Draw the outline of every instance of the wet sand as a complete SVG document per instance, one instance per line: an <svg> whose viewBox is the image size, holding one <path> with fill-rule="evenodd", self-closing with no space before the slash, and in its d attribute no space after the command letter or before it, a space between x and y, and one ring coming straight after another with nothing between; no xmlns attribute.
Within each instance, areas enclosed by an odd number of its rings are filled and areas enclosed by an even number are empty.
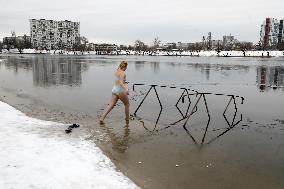
<svg viewBox="0 0 284 189"><path fill-rule="evenodd" d="M69 110L63 107L47 104L38 99L28 95L24 95L16 91L0 88L1 100L15 107L29 116L46 120L50 120L65 123L79 123L81 127L73 130L69 137L78 137L88 135L86 139L99 145L107 156L108 155L120 170L137 184L143 188L155 188L159 189L170 188L244 188L272 188L276 189L284 188L284 183L283 179L284 171L284 156L283 123L280 119L274 123L262 124L250 120L246 120L240 125L221 137L208 144L200 145L200 136L202 136L202 129L196 128L195 141L189 136L179 124L168 128L152 132L150 131L154 124L150 121L137 119L131 120L128 126L123 122L123 107L119 106L115 108L105 125L102 126L97 123L97 115L83 114L79 112ZM275 145L275 149L269 149L268 142ZM166 128L162 125L158 125L157 128ZM63 132L67 128L61 128Z"/></svg>

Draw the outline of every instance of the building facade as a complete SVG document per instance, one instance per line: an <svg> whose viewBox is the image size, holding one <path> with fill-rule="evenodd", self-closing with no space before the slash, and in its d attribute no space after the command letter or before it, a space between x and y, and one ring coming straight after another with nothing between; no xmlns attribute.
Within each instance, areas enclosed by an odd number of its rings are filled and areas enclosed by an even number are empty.
<svg viewBox="0 0 284 189"><path fill-rule="evenodd" d="M31 39L32 47L38 49L49 49L47 50L56 49L72 49L74 44L79 40L80 40L80 23L78 22L72 22L67 20L63 21L59 21L40 19L39 20L35 19L30 19L30 35Z"/></svg>
<svg viewBox="0 0 284 189"><path fill-rule="evenodd" d="M275 47L277 45L278 41L279 27L279 23L277 19L273 18L266 18L262 25L261 24L260 38L260 42L263 48Z"/></svg>
<svg viewBox="0 0 284 189"><path fill-rule="evenodd" d="M92 47L95 51L106 52L117 51L117 45L113 44L92 44L93 47Z"/></svg>
<svg viewBox="0 0 284 189"><path fill-rule="evenodd" d="M188 43L178 42L177 45L177 49L182 50L187 50L188 49L190 44Z"/></svg>
<svg viewBox="0 0 284 189"><path fill-rule="evenodd" d="M278 41L278 44L280 42L284 42L284 27L283 29L284 20L280 20L279 25Z"/></svg>

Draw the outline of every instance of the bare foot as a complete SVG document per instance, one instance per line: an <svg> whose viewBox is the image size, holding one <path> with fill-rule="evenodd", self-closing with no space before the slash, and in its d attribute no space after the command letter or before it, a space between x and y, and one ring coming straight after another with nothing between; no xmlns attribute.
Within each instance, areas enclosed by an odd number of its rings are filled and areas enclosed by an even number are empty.
<svg viewBox="0 0 284 189"><path fill-rule="evenodd" d="M105 124L105 122L104 121L100 119L99 122L101 125Z"/></svg>

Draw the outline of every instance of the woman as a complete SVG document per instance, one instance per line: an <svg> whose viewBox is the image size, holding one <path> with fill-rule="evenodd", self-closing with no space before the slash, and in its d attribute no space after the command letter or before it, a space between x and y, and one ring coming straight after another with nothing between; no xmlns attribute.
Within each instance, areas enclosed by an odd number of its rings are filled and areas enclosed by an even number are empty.
<svg viewBox="0 0 284 189"><path fill-rule="evenodd" d="M126 78L125 71L127 68L128 63L126 61L122 61L119 66L115 74L115 83L112 89L112 98L110 104L108 104L108 105L101 116L99 120L100 122L100 124L104 124L104 119L113 108L116 104L119 98L122 101L125 107L125 114L126 118L125 119L127 124L129 121L129 101L128 97L129 93L128 91L128 87L125 81L126 81Z"/></svg>

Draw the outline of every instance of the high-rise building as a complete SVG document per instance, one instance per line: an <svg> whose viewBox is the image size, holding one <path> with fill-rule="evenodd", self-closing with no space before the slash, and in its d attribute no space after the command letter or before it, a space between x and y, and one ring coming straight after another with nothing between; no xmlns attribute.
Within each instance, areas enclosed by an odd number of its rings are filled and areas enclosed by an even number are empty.
<svg viewBox="0 0 284 189"><path fill-rule="evenodd" d="M78 22L72 22L67 20L63 21L59 21L40 19L39 20L35 19L30 19L30 30L32 47L34 48L41 49L71 49L76 41L80 39L80 23Z"/></svg>
<svg viewBox="0 0 284 189"><path fill-rule="evenodd" d="M209 32L207 38L207 49L210 50L212 49L212 34L213 33Z"/></svg>
<svg viewBox="0 0 284 189"><path fill-rule="evenodd" d="M273 18L266 18L266 19L261 26L260 36L260 40L262 47L266 48L276 46L278 42L279 27L279 23L277 19Z"/></svg>
<svg viewBox="0 0 284 189"><path fill-rule="evenodd" d="M278 39L278 43L283 42L284 42L284 30L283 26L284 22L283 24L284 20L280 20L279 27Z"/></svg>

